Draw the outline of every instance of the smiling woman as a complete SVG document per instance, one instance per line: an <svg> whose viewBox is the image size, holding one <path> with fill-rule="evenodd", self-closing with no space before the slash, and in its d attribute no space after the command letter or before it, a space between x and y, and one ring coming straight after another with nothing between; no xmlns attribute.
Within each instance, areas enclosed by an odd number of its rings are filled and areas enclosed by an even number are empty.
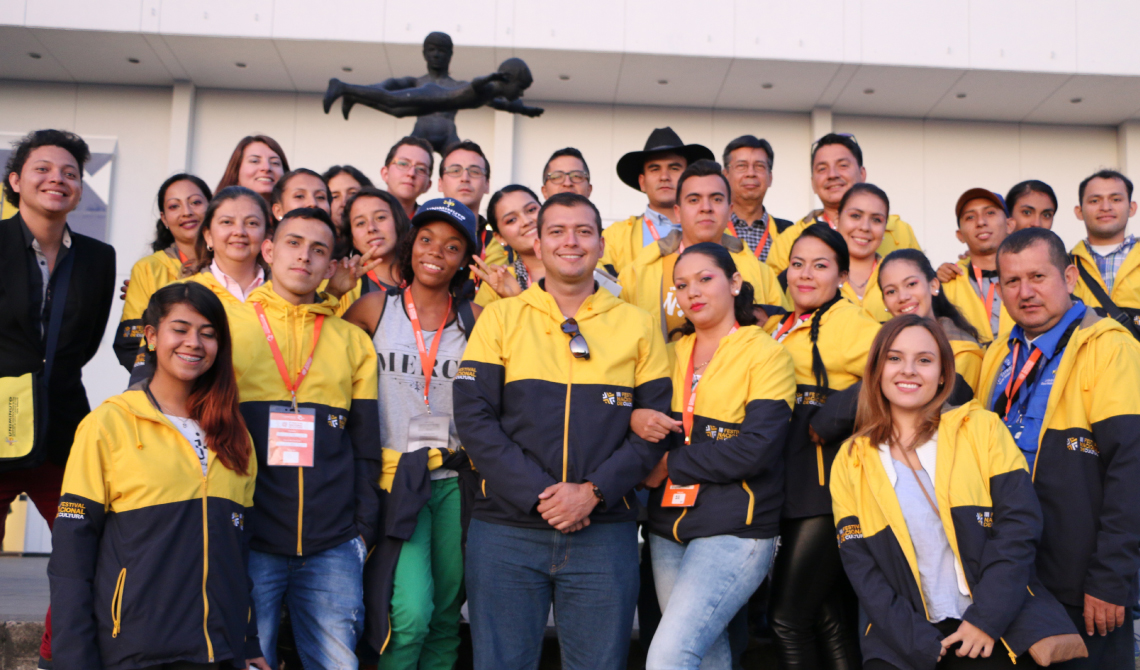
<svg viewBox="0 0 1140 670"><path fill-rule="evenodd" d="M215 190L219 192L230 186L239 185L254 191L268 201L274 187L283 174L290 170L288 161L280 144L272 138L264 135L245 136L234 149L224 173Z"/></svg>

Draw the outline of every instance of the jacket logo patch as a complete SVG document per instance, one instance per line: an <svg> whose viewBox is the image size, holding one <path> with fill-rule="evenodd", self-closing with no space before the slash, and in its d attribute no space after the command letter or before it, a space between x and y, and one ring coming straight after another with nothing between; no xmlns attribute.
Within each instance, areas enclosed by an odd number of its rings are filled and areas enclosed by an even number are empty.
<svg viewBox="0 0 1140 670"><path fill-rule="evenodd" d="M602 392L602 401L606 404L613 406L632 407L633 401L632 393L628 392Z"/></svg>
<svg viewBox="0 0 1140 670"><path fill-rule="evenodd" d="M796 392L796 405L807 405L821 407L826 403L826 397L821 393L813 391L806 392Z"/></svg>
<svg viewBox="0 0 1140 670"><path fill-rule="evenodd" d="M327 419L329 427L344 429L347 423L347 417L339 414L329 414Z"/></svg>
<svg viewBox="0 0 1140 670"><path fill-rule="evenodd" d="M1094 440L1084 437L1069 437L1066 442L1066 448L1072 451L1078 451L1090 455L1099 456L1100 452Z"/></svg>
<svg viewBox="0 0 1140 670"><path fill-rule="evenodd" d="M123 327L122 336L124 338L139 338L143 336L144 332L143 326L139 325L129 325Z"/></svg>
<svg viewBox="0 0 1140 670"><path fill-rule="evenodd" d="M978 512L976 515L976 519L980 526L984 528L992 528L993 522L992 512L988 511L983 512Z"/></svg>
<svg viewBox="0 0 1140 670"><path fill-rule="evenodd" d="M81 520L85 519L85 504L77 502L65 501L59 503L58 509L57 518L61 518Z"/></svg>
<svg viewBox="0 0 1140 670"><path fill-rule="evenodd" d="M709 425L705 427L705 432L708 437L715 440L725 440L733 438L739 435L740 431L737 429L726 428Z"/></svg>
<svg viewBox="0 0 1140 670"><path fill-rule="evenodd" d="M455 380L461 380L474 381L476 376L476 368L472 367L461 367L458 371Z"/></svg>
<svg viewBox="0 0 1140 670"><path fill-rule="evenodd" d="M231 520L235 528L244 529L244 514L235 512L231 514Z"/></svg>
<svg viewBox="0 0 1140 670"><path fill-rule="evenodd" d="M859 539L863 539L863 535L859 524L850 524L840 528L837 533L837 539L840 546L845 542L849 540Z"/></svg>

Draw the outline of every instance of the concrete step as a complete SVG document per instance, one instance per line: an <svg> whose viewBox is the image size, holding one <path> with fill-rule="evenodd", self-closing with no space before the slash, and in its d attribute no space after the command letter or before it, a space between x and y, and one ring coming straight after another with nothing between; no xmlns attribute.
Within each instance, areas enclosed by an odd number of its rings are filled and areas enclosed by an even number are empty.
<svg viewBox="0 0 1140 670"><path fill-rule="evenodd" d="M40 644L44 629L43 620L37 622L17 621L0 623L0 670L34 670L37 666Z"/></svg>

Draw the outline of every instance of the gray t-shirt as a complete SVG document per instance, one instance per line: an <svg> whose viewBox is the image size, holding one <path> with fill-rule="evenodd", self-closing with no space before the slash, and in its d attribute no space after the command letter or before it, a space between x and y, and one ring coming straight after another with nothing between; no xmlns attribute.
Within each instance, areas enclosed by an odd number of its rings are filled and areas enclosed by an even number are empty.
<svg viewBox="0 0 1140 670"><path fill-rule="evenodd" d="M378 398L380 413L380 431L382 446L403 453L408 450L408 426L412 417L427 413L423 398L425 380L413 328L405 308L402 291L388 294L384 311L373 338L378 360ZM445 326L436 358L429 394L429 403L433 415L452 416L452 387L467 341L456 320ZM456 450L460 445L453 417L450 419L448 447ZM458 476L454 470L439 469L431 473L432 480ZM430 351L436 332L424 330L423 335L426 348Z"/></svg>
<svg viewBox="0 0 1140 670"><path fill-rule="evenodd" d="M199 459L203 475L207 475L207 467L208 449L205 441L204 436L198 423L192 419L165 414L171 422L187 440L193 448Z"/></svg>

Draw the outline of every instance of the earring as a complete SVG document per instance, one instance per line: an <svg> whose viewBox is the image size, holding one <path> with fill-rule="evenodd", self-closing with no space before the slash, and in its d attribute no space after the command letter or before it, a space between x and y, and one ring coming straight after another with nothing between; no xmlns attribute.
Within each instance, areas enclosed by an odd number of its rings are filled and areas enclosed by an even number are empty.
<svg viewBox="0 0 1140 670"><path fill-rule="evenodd" d="M156 351L155 350L155 345L152 343L148 343L148 350L152 352Z"/></svg>
<svg viewBox="0 0 1140 670"><path fill-rule="evenodd" d="M932 292L934 296L938 296L940 291L936 290Z"/></svg>
<svg viewBox="0 0 1140 670"><path fill-rule="evenodd" d="M213 251L213 249L211 245L207 245L207 250L212 253Z"/></svg>
<svg viewBox="0 0 1140 670"><path fill-rule="evenodd" d="M731 293L735 296L739 295L739 290L735 290Z"/></svg>

